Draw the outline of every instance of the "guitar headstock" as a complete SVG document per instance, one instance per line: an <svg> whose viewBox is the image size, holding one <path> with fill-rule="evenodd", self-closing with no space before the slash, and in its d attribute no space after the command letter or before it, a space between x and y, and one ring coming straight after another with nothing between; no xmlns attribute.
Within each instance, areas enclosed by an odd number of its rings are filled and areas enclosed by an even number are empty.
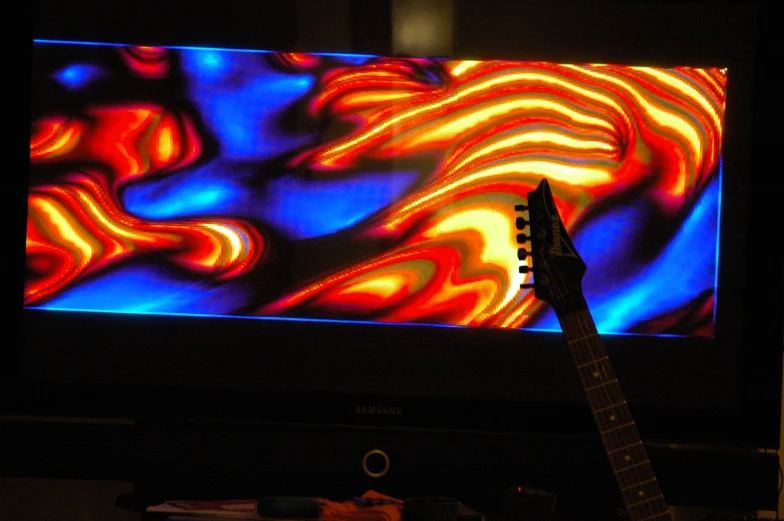
<svg viewBox="0 0 784 521"><path fill-rule="evenodd" d="M586 271L586 265L577 252L559 215L548 181L544 178L534 191L528 193L528 205L516 205L515 210L523 214L516 219L516 227L520 232L517 237L517 241L521 246L518 250L518 258L527 263L520 266L520 273L533 272L533 283L521 286L534 288L536 298L548 302L558 311L578 310L585 306L581 286L583 277ZM523 246L530 243L530 251Z"/></svg>

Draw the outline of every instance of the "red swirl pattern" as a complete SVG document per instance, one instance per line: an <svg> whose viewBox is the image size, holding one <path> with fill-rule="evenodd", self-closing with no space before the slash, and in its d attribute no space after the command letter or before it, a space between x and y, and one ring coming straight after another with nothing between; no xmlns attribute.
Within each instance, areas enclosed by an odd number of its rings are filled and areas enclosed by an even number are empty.
<svg viewBox="0 0 784 521"><path fill-rule="evenodd" d="M319 65L321 61L317 55L312 54L288 52L290 53L279 52L271 54L272 59L281 65L282 67L294 70L306 70L311 69Z"/></svg>
<svg viewBox="0 0 784 521"><path fill-rule="evenodd" d="M120 47L121 55L129 69L142 78L157 79L165 78L169 73L170 69L169 50L161 47L139 46Z"/></svg>
<svg viewBox="0 0 784 521"><path fill-rule="evenodd" d="M50 185L31 190L28 201L27 257L29 270L34 274L29 276L24 301L29 304L41 301L79 278L86 277L122 260L145 253L161 255L165 260L192 272L208 276L216 280L223 280L242 273L259 261L263 247L262 237L255 229L242 222L228 219L216 222L194 220L162 223L146 222L128 215L117 205L100 175L81 173L70 176L56 185Z"/></svg>
<svg viewBox="0 0 784 521"><path fill-rule="evenodd" d="M716 168L720 157L726 77L725 70L688 68L660 69L606 65L575 66L543 63L447 61L440 81L423 81L420 68L428 65L422 61L389 59L337 70L325 77L309 108L314 118L333 118L352 125L353 131L297 156L292 163L330 176L330 172L358 165L360 160L401 160L429 156L441 158L424 185L387 209L364 228L364 236L399 240L398 244L382 256L327 276L258 311L262 314L291 312L333 317L349 309L381 321L434 322L476 326L520 327L538 305L530 293L520 293L518 285L526 280L517 271L513 207L544 177L549 178L567 229L577 231L587 211L606 200L640 189L664 217L671 217L698 194Z"/></svg>
<svg viewBox="0 0 784 521"><path fill-rule="evenodd" d="M31 144L31 160L36 163L55 161L59 163L84 164L99 164L112 174L114 188L144 176L164 173L183 168L194 162L201 153L201 140L190 118L186 115L173 113L161 107L146 105L137 106L103 107L89 109L82 120L59 118L50 118L34 123Z"/></svg>
<svg viewBox="0 0 784 521"><path fill-rule="evenodd" d="M133 256L155 253L177 266L216 280L223 280L249 271L263 256L264 242L258 230L238 220L188 220L160 223L142 220L126 213L118 202L117 194L122 185L145 176L165 174L189 165L201 155L201 141L192 122L185 114L175 114L155 105L89 108L83 119L52 117L33 123L30 159L35 164L55 163L59 165L100 165L100 170L68 175L53 184L31 189L28 200L27 262L30 272L25 291L25 303L29 305L41 303L74 282Z"/></svg>

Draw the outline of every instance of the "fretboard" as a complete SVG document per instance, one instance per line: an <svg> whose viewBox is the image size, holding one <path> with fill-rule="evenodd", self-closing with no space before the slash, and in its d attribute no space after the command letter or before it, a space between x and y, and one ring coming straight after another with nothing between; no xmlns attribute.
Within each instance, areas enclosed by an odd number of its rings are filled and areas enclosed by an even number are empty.
<svg viewBox="0 0 784 521"><path fill-rule="evenodd" d="M670 513L659 486L622 391L588 308L578 305L557 313L558 317L593 414L597 427L631 521L671 521Z"/></svg>

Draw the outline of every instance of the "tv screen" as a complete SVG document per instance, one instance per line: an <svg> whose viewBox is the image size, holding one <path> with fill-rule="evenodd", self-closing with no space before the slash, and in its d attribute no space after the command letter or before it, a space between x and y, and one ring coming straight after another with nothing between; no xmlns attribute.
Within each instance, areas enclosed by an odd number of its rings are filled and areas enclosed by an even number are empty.
<svg viewBox="0 0 784 521"><path fill-rule="evenodd" d="M728 73L722 68L663 67L486 60L456 60L194 48L174 48L39 41L34 46L35 64L25 298L27 308L63 311L162 314L444 326L560 330L551 308L520 287L531 275L519 273L514 209L543 178L550 180L565 225L589 268L583 290L602 334L714 337L725 93Z"/></svg>

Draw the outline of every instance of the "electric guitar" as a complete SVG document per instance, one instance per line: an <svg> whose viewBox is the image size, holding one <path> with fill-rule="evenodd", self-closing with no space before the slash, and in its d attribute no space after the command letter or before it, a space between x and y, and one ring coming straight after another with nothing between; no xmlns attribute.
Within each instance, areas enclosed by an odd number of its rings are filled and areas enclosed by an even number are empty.
<svg viewBox="0 0 784 521"><path fill-rule="evenodd" d="M582 292L581 286L586 267L569 237L558 212L547 180L543 179L535 190L529 193L528 205L516 205L515 210L523 213L515 220L518 231L517 243L531 245L530 251L522 247L518 249L518 259L529 262L520 266L520 273L532 273L534 282L521 285L525 288L533 288L536 298L549 303L554 309L560 323L607 455L618 484L630 521L673 521L625 399Z"/></svg>

